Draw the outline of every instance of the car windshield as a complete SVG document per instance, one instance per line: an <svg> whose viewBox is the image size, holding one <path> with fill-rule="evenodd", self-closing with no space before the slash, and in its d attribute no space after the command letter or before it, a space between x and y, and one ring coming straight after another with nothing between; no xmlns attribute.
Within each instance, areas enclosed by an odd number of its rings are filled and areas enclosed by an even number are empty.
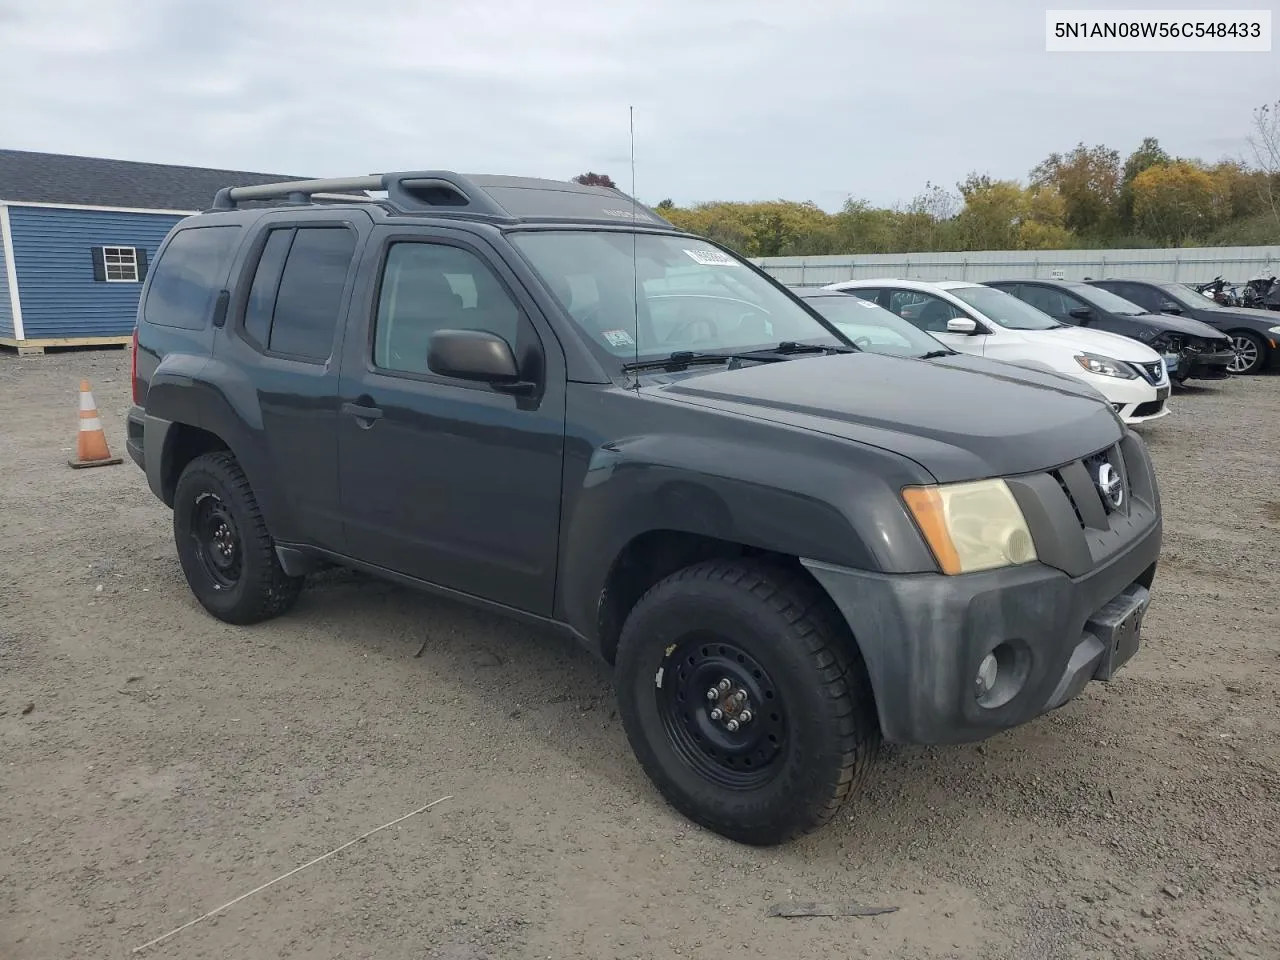
<svg viewBox="0 0 1280 960"><path fill-rule="evenodd" d="M1100 309L1114 314L1125 315L1135 315L1148 313L1143 307L1104 289L1087 284L1082 283L1064 284L1064 288L1074 295Z"/></svg>
<svg viewBox="0 0 1280 960"><path fill-rule="evenodd" d="M783 342L844 346L841 340L790 296L753 271L744 261L694 237L598 230L511 231L508 235L577 325L604 351L623 362L658 358L682 351L717 353L767 349Z"/></svg>
<svg viewBox="0 0 1280 960"><path fill-rule="evenodd" d="M910 357L921 357L947 348L942 343L891 312L871 302L848 293L805 297L806 302L840 329L847 337L864 350Z"/></svg>
<svg viewBox="0 0 1280 960"><path fill-rule="evenodd" d="M947 288L947 292L971 306L994 323L1009 329L1022 330L1046 330L1063 326L1058 321L1022 300L1002 290L985 286Z"/></svg>
<svg viewBox="0 0 1280 960"><path fill-rule="evenodd" d="M1222 309L1215 301L1179 283L1162 283L1157 285L1159 289L1178 304L1182 306L1197 310L1211 310Z"/></svg>

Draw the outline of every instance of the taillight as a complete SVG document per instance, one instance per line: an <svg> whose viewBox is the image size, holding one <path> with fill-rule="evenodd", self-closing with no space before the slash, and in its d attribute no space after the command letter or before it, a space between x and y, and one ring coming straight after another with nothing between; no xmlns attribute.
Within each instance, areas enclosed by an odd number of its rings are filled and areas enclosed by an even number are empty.
<svg viewBox="0 0 1280 960"><path fill-rule="evenodd" d="M133 403L136 405L142 405L140 385L137 373L138 329L136 324L132 336L130 379L131 379Z"/></svg>

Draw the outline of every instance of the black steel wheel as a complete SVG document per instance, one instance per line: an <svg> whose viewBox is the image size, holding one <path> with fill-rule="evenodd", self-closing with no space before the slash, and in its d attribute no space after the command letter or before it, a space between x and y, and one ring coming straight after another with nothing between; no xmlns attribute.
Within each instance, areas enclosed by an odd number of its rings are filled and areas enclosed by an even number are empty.
<svg viewBox="0 0 1280 960"><path fill-rule="evenodd" d="M194 550L207 576L216 589L233 589L238 582L242 571L242 557L237 527L229 508L217 494L208 491L197 496L191 530Z"/></svg>
<svg viewBox="0 0 1280 960"><path fill-rule="evenodd" d="M305 578L287 576L280 565L258 504L240 466L228 451L197 456L184 469L175 488L173 515L175 545L186 580L197 600L216 618L235 624L255 623L282 614L296 602Z"/></svg>
<svg viewBox="0 0 1280 960"><path fill-rule="evenodd" d="M775 683L761 664L731 641L709 634L686 636L663 661L665 680L657 695L659 714L669 738L682 759L707 779L731 789L750 789L767 781L777 770L786 747L787 727L784 707L777 695Z"/></svg>
<svg viewBox="0 0 1280 960"><path fill-rule="evenodd" d="M711 560L681 570L652 587L629 614L622 630L616 663L619 710L629 740L644 770L665 798L686 817L734 840L757 845L778 844L829 821L856 787L874 759L879 743L879 730L866 669L845 623L821 589L799 571L749 560Z"/></svg>

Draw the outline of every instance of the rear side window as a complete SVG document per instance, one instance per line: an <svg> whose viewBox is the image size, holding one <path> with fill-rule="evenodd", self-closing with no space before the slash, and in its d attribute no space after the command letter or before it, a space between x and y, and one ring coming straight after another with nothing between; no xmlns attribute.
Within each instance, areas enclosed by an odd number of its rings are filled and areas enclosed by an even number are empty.
<svg viewBox="0 0 1280 960"><path fill-rule="evenodd" d="M356 235L345 227L301 227L271 230L255 271L244 316L244 329L247 336L267 351L311 361L323 361L330 356L342 302L342 296L355 248Z"/></svg>
<svg viewBox="0 0 1280 960"><path fill-rule="evenodd" d="M196 330L208 325L212 306L225 280L228 265L240 233L240 227L235 225L186 228L174 234L153 269L143 311L143 321L150 324Z"/></svg>
<svg viewBox="0 0 1280 960"><path fill-rule="evenodd" d="M1043 312L1055 317L1061 317L1066 316L1071 305L1065 302L1062 295L1058 291L1048 288L1032 285L1022 285L1021 290L1021 299Z"/></svg>

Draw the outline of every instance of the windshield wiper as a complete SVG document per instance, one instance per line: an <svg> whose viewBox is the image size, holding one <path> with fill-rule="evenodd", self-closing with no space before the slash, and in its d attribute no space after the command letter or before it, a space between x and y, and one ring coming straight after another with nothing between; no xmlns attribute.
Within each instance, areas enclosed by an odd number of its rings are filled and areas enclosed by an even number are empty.
<svg viewBox="0 0 1280 960"><path fill-rule="evenodd" d="M839 345L802 344L792 341L783 341L773 348L757 352L762 353L791 354L826 353L850 353L857 349Z"/></svg>
<svg viewBox="0 0 1280 960"><path fill-rule="evenodd" d="M714 353L687 351L676 351L665 357L623 363L622 370L627 371L659 368L673 371L682 369L692 364L727 363L735 360L759 362L781 362L787 357L777 355L775 351L766 351L758 353Z"/></svg>
<svg viewBox="0 0 1280 960"><path fill-rule="evenodd" d="M660 368L670 370L679 370L691 364L718 363L736 361L759 362L780 362L801 354L841 354L855 352L855 348L833 345L826 346L785 341L776 346L752 351L724 353L685 351L676 351L666 357L630 362L623 365L623 371Z"/></svg>
<svg viewBox="0 0 1280 960"><path fill-rule="evenodd" d="M940 349L927 352L919 356L917 359L926 360L955 355L958 352L947 349Z"/></svg>

